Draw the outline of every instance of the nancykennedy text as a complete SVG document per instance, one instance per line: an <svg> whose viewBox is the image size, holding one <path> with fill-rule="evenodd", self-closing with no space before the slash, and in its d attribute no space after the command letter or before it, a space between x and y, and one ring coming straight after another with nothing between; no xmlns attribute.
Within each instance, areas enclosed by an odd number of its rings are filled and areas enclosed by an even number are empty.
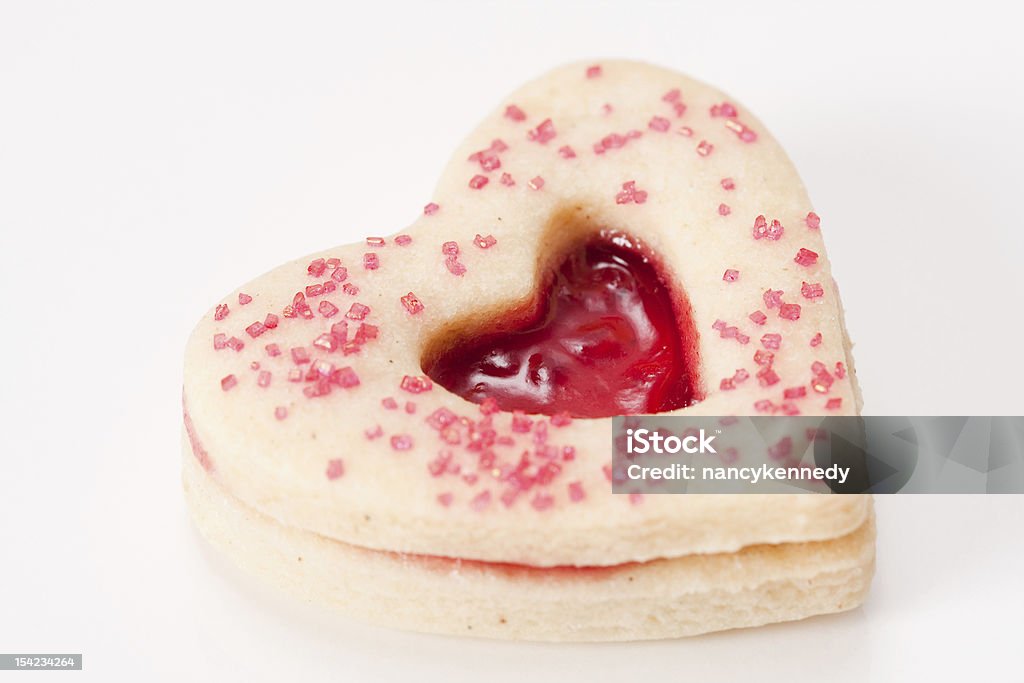
<svg viewBox="0 0 1024 683"><path fill-rule="evenodd" d="M718 466L702 467L677 463L673 463L664 467L644 466L637 464L629 465L626 469L627 478L635 481L658 480L705 481L741 481L756 484L767 481L831 481L841 484L845 483L850 473L851 468L834 465L824 468L820 467L781 467L764 464L757 467Z"/></svg>

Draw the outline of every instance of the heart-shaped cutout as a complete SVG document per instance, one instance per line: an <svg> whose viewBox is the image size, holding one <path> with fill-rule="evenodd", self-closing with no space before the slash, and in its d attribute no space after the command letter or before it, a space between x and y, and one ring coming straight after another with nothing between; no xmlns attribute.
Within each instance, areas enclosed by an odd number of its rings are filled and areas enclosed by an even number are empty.
<svg viewBox="0 0 1024 683"><path fill-rule="evenodd" d="M686 407L698 400L695 356L696 338L687 301L662 273L658 264L635 239L620 233L602 232L574 244L554 267L541 275L539 293L527 315L512 313L497 317L491 329L477 329L424 364L427 375L450 391L478 404L490 398L503 410L591 418L619 415L660 413Z"/></svg>

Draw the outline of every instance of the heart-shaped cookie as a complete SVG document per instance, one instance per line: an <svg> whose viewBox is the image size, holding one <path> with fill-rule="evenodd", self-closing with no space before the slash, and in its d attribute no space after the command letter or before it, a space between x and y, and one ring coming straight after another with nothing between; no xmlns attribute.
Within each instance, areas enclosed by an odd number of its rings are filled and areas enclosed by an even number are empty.
<svg viewBox="0 0 1024 683"><path fill-rule="evenodd" d="M457 150L421 217L404 230L295 260L239 288L203 317L188 344L185 375L186 484L200 528L218 544L232 546L238 560L304 594L345 605L355 613L414 628L491 635L558 639L661 637L797 617L855 606L868 586L873 544L869 498L857 496L613 496L610 479L610 415L660 412L702 415L855 413L860 405L837 291L830 274L817 218L786 155L756 120L720 92L672 72L634 62L560 68L511 95ZM451 562L465 568L466 604L435 612L401 607L405 584L456 601ZM624 585L637 619L602 616L588 609L606 589ZM650 622L664 580L680 602ZM747 558L718 585L708 577L739 558ZM559 609L577 626L560 630ZM783 598L796 585L804 601Z"/></svg>

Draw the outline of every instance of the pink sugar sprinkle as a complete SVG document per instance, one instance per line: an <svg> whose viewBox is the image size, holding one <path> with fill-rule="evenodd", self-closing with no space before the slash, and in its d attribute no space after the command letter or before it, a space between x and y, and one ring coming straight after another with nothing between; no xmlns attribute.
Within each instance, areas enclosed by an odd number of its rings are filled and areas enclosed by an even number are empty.
<svg viewBox="0 0 1024 683"><path fill-rule="evenodd" d="M279 320L278 316L272 313L268 313L266 317L263 324L267 329L273 329L277 328L279 324Z"/></svg>
<svg viewBox="0 0 1024 683"><path fill-rule="evenodd" d="M437 496L437 500L440 505L447 508L452 504L453 500L453 494L449 492L445 492Z"/></svg>
<svg viewBox="0 0 1024 683"><path fill-rule="evenodd" d="M347 294L353 296L357 295L359 292L359 288L351 283L345 283L342 288L342 291Z"/></svg>
<svg viewBox="0 0 1024 683"><path fill-rule="evenodd" d="M677 130L677 134L688 138L693 136L693 129L687 126L682 126Z"/></svg>
<svg viewBox="0 0 1024 683"><path fill-rule="evenodd" d="M366 244L371 247L378 248L382 248L386 246L386 242L383 238L379 237L366 237Z"/></svg>
<svg viewBox="0 0 1024 683"><path fill-rule="evenodd" d="M377 270L379 267L379 258L377 254L373 253L365 253L363 256L363 263L364 269L369 270Z"/></svg>
<svg viewBox="0 0 1024 683"><path fill-rule="evenodd" d="M727 216L731 214L731 209L727 204L721 203L718 208L719 215L723 216Z"/></svg>
<svg viewBox="0 0 1024 683"><path fill-rule="evenodd" d="M221 350L226 348L227 335L223 333L218 333L214 335L213 346L215 350Z"/></svg>
<svg viewBox="0 0 1024 683"><path fill-rule="evenodd" d="M617 204L626 204L631 203L641 204L645 202L647 198L647 192L636 188L636 181L628 181L622 184L622 190L616 195L615 199Z"/></svg>
<svg viewBox="0 0 1024 683"><path fill-rule="evenodd" d="M257 383L259 387L264 388L270 385L272 377L271 373L266 370L261 370L258 375L257 379Z"/></svg>
<svg viewBox="0 0 1024 683"><path fill-rule="evenodd" d="M310 357L308 351L302 347L293 347L290 351L293 362L297 365L305 364L310 362Z"/></svg>
<svg viewBox="0 0 1024 683"><path fill-rule="evenodd" d="M319 378L329 378L334 369L334 365L322 359L316 359L311 365L309 370L307 380L313 380Z"/></svg>
<svg viewBox="0 0 1024 683"><path fill-rule="evenodd" d="M328 461L326 472L326 476L328 480L335 480L344 475L344 467L342 459L332 459Z"/></svg>
<svg viewBox="0 0 1024 683"><path fill-rule="evenodd" d="M424 206L423 211L424 215L431 216L436 214L440 208L439 204L431 202Z"/></svg>
<svg viewBox="0 0 1024 683"><path fill-rule="evenodd" d="M820 217L813 211L808 213L805 219L806 224L809 229L820 229Z"/></svg>
<svg viewBox="0 0 1024 683"><path fill-rule="evenodd" d="M215 309L214 318L216 321L220 321L227 317L230 312L229 307L225 304L218 304Z"/></svg>
<svg viewBox="0 0 1024 683"><path fill-rule="evenodd" d="M678 89L672 89L666 93L661 97L662 101L671 103L680 101L681 91Z"/></svg>
<svg viewBox="0 0 1024 683"><path fill-rule="evenodd" d="M759 215L755 220L753 231L754 240L758 240L763 238L772 241L777 241L784 235L784 226L777 220L772 220L770 226L763 215Z"/></svg>
<svg viewBox="0 0 1024 683"><path fill-rule="evenodd" d="M485 510L490 505L492 496L490 491L486 490L476 495L470 502L471 509L478 512Z"/></svg>
<svg viewBox="0 0 1024 683"><path fill-rule="evenodd" d="M772 459L779 460L784 460L792 454L793 450L793 446L792 437L787 436L782 438L776 443L768 448L768 454Z"/></svg>
<svg viewBox="0 0 1024 683"><path fill-rule="evenodd" d="M323 293L326 294L336 291L337 287L336 282L332 280L327 280L322 285Z"/></svg>
<svg viewBox="0 0 1024 683"><path fill-rule="evenodd" d="M734 282L738 280L740 274L738 270L732 269L728 269L724 271L722 279L726 282Z"/></svg>
<svg viewBox="0 0 1024 683"><path fill-rule="evenodd" d="M442 254L452 256L456 256L460 254L460 249L458 244L454 241L447 241L442 244L441 250Z"/></svg>
<svg viewBox="0 0 1024 683"><path fill-rule="evenodd" d="M364 436L369 440L374 440L381 437L384 433L382 428L380 425L376 425L372 428L367 428L364 432Z"/></svg>
<svg viewBox="0 0 1024 683"><path fill-rule="evenodd" d="M842 398L831 398L826 402L825 407L826 409L831 410L840 409L842 402Z"/></svg>
<svg viewBox="0 0 1024 683"><path fill-rule="evenodd" d="M398 404L396 400L392 397L387 397L381 400L382 406L387 410L394 410L398 408Z"/></svg>
<svg viewBox="0 0 1024 683"><path fill-rule="evenodd" d="M275 343L267 344L265 348L267 355L271 357L275 357L281 355L281 351L279 345Z"/></svg>
<svg viewBox="0 0 1024 683"><path fill-rule="evenodd" d="M529 188L535 190L539 190L543 188L545 183L544 179L540 176L536 176L528 182Z"/></svg>
<svg viewBox="0 0 1024 683"><path fill-rule="evenodd" d="M245 305L251 302L253 298L249 295L244 293L238 293L238 300L240 305Z"/></svg>
<svg viewBox="0 0 1024 683"><path fill-rule="evenodd" d="M785 399L796 399L805 397L807 393L806 388L807 387L801 386L797 387L793 387L785 389L783 394Z"/></svg>
<svg viewBox="0 0 1024 683"><path fill-rule="evenodd" d="M491 415L500 411L500 409L496 399L492 397L487 397L480 403L480 410L483 415Z"/></svg>
<svg viewBox="0 0 1024 683"><path fill-rule="evenodd" d="M816 347L822 343L822 335L819 331L811 338L810 343L810 347Z"/></svg>
<svg viewBox="0 0 1024 683"><path fill-rule="evenodd" d="M316 338L313 342L313 345L329 353L334 352L339 347L342 342L335 335L328 333L323 333Z"/></svg>
<svg viewBox="0 0 1024 683"><path fill-rule="evenodd" d="M274 413L275 418L280 421L286 419L288 415L288 411L286 407L282 406L276 406Z"/></svg>
<svg viewBox="0 0 1024 683"><path fill-rule="evenodd" d="M720 383L720 390L724 391L735 390L735 384L732 378L723 378Z"/></svg>
<svg viewBox="0 0 1024 683"><path fill-rule="evenodd" d="M482 188L488 184L489 180L486 176L480 175L479 174L472 177L469 182L469 188L476 190Z"/></svg>
<svg viewBox="0 0 1024 683"><path fill-rule="evenodd" d="M331 280L336 283L340 283L347 279L348 273L347 268L343 267L338 267L332 272L331 276Z"/></svg>
<svg viewBox="0 0 1024 683"><path fill-rule="evenodd" d="M568 484L567 488L568 492L569 500L574 503L581 501L586 497L585 491L581 482L579 480Z"/></svg>
<svg viewBox="0 0 1024 683"><path fill-rule="evenodd" d="M457 421L458 417L449 409L442 407L431 413L425 420L430 426L439 431Z"/></svg>
<svg viewBox="0 0 1024 683"><path fill-rule="evenodd" d="M803 266L810 266L816 263L819 255L817 253L804 248L800 248L794 260L797 263Z"/></svg>
<svg viewBox="0 0 1024 683"><path fill-rule="evenodd" d="M411 376L405 375L400 382L400 388L403 390L413 394L419 394L431 390L433 385L431 380L426 376Z"/></svg>
<svg viewBox="0 0 1024 683"><path fill-rule="evenodd" d="M526 433L530 431L533 421L522 411L513 411L512 425L511 426L513 432Z"/></svg>
<svg viewBox="0 0 1024 683"><path fill-rule="evenodd" d="M424 306L414 293L410 292L409 293L401 297L400 300L404 308L412 315L416 315L424 310Z"/></svg>
<svg viewBox="0 0 1024 683"><path fill-rule="evenodd" d="M500 176L500 181L502 185L510 187L516 184L512 176L508 173L502 173L501 178Z"/></svg>
<svg viewBox="0 0 1024 683"><path fill-rule="evenodd" d="M710 108L710 115L713 117L724 117L733 118L738 115L736 108L731 104L727 102L722 102L724 103L712 105Z"/></svg>
<svg viewBox="0 0 1024 683"><path fill-rule="evenodd" d="M823 288L821 284L817 283L812 283L802 282L801 288L801 292L804 297L809 299L818 298L823 296Z"/></svg>
<svg viewBox="0 0 1024 683"><path fill-rule="evenodd" d="M648 122L648 127L652 130L660 132L667 132L671 125L670 121L666 118L659 116L655 116Z"/></svg>
<svg viewBox="0 0 1024 683"><path fill-rule="evenodd" d="M411 236L403 234L404 235L399 235L394 238L395 244L399 246L406 246L412 243L413 240Z"/></svg>
<svg viewBox="0 0 1024 683"><path fill-rule="evenodd" d="M360 380L356 372L350 367L346 366L332 371L330 377L331 382L343 388L353 388L360 385Z"/></svg>
<svg viewBox="0 0 1024 683"><path fill-rule="evenodd" d="M799 320L801 313L801 306L797 304L789 304L783 303L779 309L779 317L788 320Z"/></svg>
<svg viewBox="0 0 1024 683"><path fill-rule="evenodd" d="M525 120L526 116L525 112L516 105L507 105L504 115L511 120L519 122Z"/></svg>
<svg viewBox="0 0 1024 683"><path fill-rule="evenodd" d="M735 181L731 178L724 178L720 181L721 187L725 190L730 191L735 189Z"/></svg>
<svg viewBox="0 0 1024 683"><path fill-rule="evenodd" d="M765 349L774 350L780 350L782 338L780 334L774 333L767 333L761 337L761 342Z"/></svg>
<svg viewBox="0 0 1024 683"><path fill-rule="evenodd" d="M780 405L780 410L786 415L792 416L800 414L800 410L791 402L785 402Z"/></svg>
<svg viewBox="0 0 1024 683"><path fill-rule="evenodd" d="M232 336L225 343L226 346L237 352L243 351L245 345L244 342L236 337Z"/></svg>
<svg viewBox="0 0 1024 683"><path fill-rule="evenodd" d="M754 405L756 412L772 412L774 408L774 404L769 400L764 399L757 401Z"/></svg>
<svg viewBox="0 0 1024 683"><path fill-rule="evenodd" d="M811 386L817 393L827 393L834 382L833 377L825 369L820 372L815 374L811 382Z"/></svg>
<svg viewBox="0 0 1024 683"><path fill-rule="evenodd" d="M477 233L474 239L474 244L481 249L487 249L495 245L498 241L492 235L482 236Z"/></svg>
<svg viewBox="0 0 1024 683"><path fill-rule="evenodd" d="M371 311L370 307L357 302L352 304L348 312L346 313L345 317L352 320L364 320L369 315Z"/></svg>
<svg viewBox="0 0 1024 683"><path fill-rule="evenodd" d="M478 160L483 171L490 172L499 169L501 166L500 158L495 154L488 152L480 154Z"/></svg>
<svg viewBox="0 0 1024 683"><path fill-rule="evenodd" d="M846 376L846 370L844 364L841 362L837 362L835 365L835 369L834 371L837 378L841 379Z"/></svg>
<svg viewBox="0 0 1024 683"><path fill-rule="evenodd" d="M561 157L565 159L569 159L576 158L576 154L572 147L568 145L566 145L559 148L558 152Z"/></svg>
<svg viewBox="0 0 1024 683"><path fill-rule="evenodd" d="M322 300L319 305L318 309L321 315L326 318L332 317L338 313L339 309L328 300Z"/></svg>
<svg viewBox="0 0 1024 683"><path fill-rule="evenodd" d="M748 316L751 321L758 325L764 325L768 317L761 311L759 310L752 313Z"/></svg>
<svg viewBox="0 0 1024 683"><path fill-rule="evenodd" d="M725 127L734 133L745 143L751 143L756 141L758 136L755 132L744 124L735 120L727 120L725 123Z"/></svg>
<svg viewBox="0 0 1024 683"><path fill-rule="evenodd" d="M774 354L770 351L758 349L755 353L753 359L756 364L761 366L772 365L774 360ZM761 343L765 343L764 337Z"/></svg>
<svg viewBox="0 0 1024 683"><path fill-rule="evenodd" d="M749 373L744 369L741 368L736 370L733 377L733 381L738 384L743 382L749 378Z"/></svg>
<svg viewBox="0 0 1024 683"><path fill-rule="evenodd" d="M318 284L308 285L305 289L305 297L312 298L322 295L324 291L323 284L319 283ZM297 305L301 305L305 303L301 297L297 294L293 304Z"/></svg>
<svg viewBox="0 0 1024 683"><path fill-rule="evenodd" d="M326 269L327 267L325 259L321 258L317 258L310 262L307 268L308 274L314 277L320 277Z"/></svg>
<svg viewBox="0 0 1024 683"><path fill-rule="evenodd" d="M558 427L562 427L567 426L572 423L572 418L568 412L563 411L557 413L551 417L550 421L553 426Z"/></svg>
<svg viewBox="0 0 1024 683"><path fill-rule="evenodd" d="M416 404L408 400L405 405L405 412L410 415L416 413Z"/></svg>
<svg viewBox="0 0 1024 683"><path fill-rule="evenodd" d="M701 140L696 148L697 152L700 156L707 157L713 152L714 146L710 143L705 140Z"/></svg>
<svg viewBox="0 0 1024 683"><path fill-rule="evenodd" d="M529 140L536 142L540 144L545 144L557 136L552 120L549 118L541 122L536 128L529 131L527 136Z"/></svg>
<svg viewBox="0 0 1024 683"><path fill-rule="evenodd" d="M644 503L644 497L642 493L629 493L629 500L630 504L635 506Z"/></svg>
<svg viewBox="0 0 1024 683"><path fill-rule="evenodd" d="M457 276L463 276L467 271L465 265L458 261L456 256L450 256L445 259L445 265L449 272Z"/></svg>
<svg viewBox="0 0 1024 683"><path fill-rule="evenodd" d="M586 68L586 77L589 79L600 77L602 74L602 67L599 65L594 65Z"/></svg>
<svg viewBox="0 0 1024 683"><path fill-rule="evenodd" d="M778 375L771 366L767 366L757 373L757 377L760 385L764 387L771 386L781 381Z"/></svg>
<svg viewBox="0 0 1024 683"><path fill-rule="evenodd" d="M230 374L222 378L221 382L221 386L223 391L227 391L231 389L237 385L237 379L234 374Z"/></svg>
<svg viewBox="0 0 1024 683"><path fill-rule="evenodd" d="M776 290L768 289L763 295L763 299L767 308L771 309L782 305L782 297L784 293L782 290Z"/></svg>
<svg viewBox="0 0 1024 683"><path fill-rule="evenodd" d="M551 508L554 503L554 498L549 494L537 493L531 501L531 506L538 511L542 511Z"/></svg>

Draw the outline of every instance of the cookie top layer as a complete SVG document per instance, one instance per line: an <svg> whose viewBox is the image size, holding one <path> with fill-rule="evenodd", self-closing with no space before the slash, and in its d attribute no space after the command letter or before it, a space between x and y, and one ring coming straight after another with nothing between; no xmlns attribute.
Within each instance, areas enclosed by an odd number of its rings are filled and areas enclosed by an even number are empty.
<svg viewBox="0 0 1024 683"><path fill-rule="evenodd" d="M609 480L611 420L506 413L491 402L477 406L431 382L422 368L458 338L494 328L537 305L544 278L572 245L599 231L623 232L643 244L688 306L695 334L698 403L676 412L695 415L856 413L859 405L840 304L823 246L819 221L788 158L759 122L723 93L669 70L619 61L561 67L511 95L456 151L421 218L397 234L332 249L285 264L233 292L200 320L188 344L185 365L186 421L197 457L233 495L282 522L368 548L534 565L607 565L700 552L727 552L749 544L829 538L853 530L868 514L865 499L851 496L612 496Z"/></svg>

